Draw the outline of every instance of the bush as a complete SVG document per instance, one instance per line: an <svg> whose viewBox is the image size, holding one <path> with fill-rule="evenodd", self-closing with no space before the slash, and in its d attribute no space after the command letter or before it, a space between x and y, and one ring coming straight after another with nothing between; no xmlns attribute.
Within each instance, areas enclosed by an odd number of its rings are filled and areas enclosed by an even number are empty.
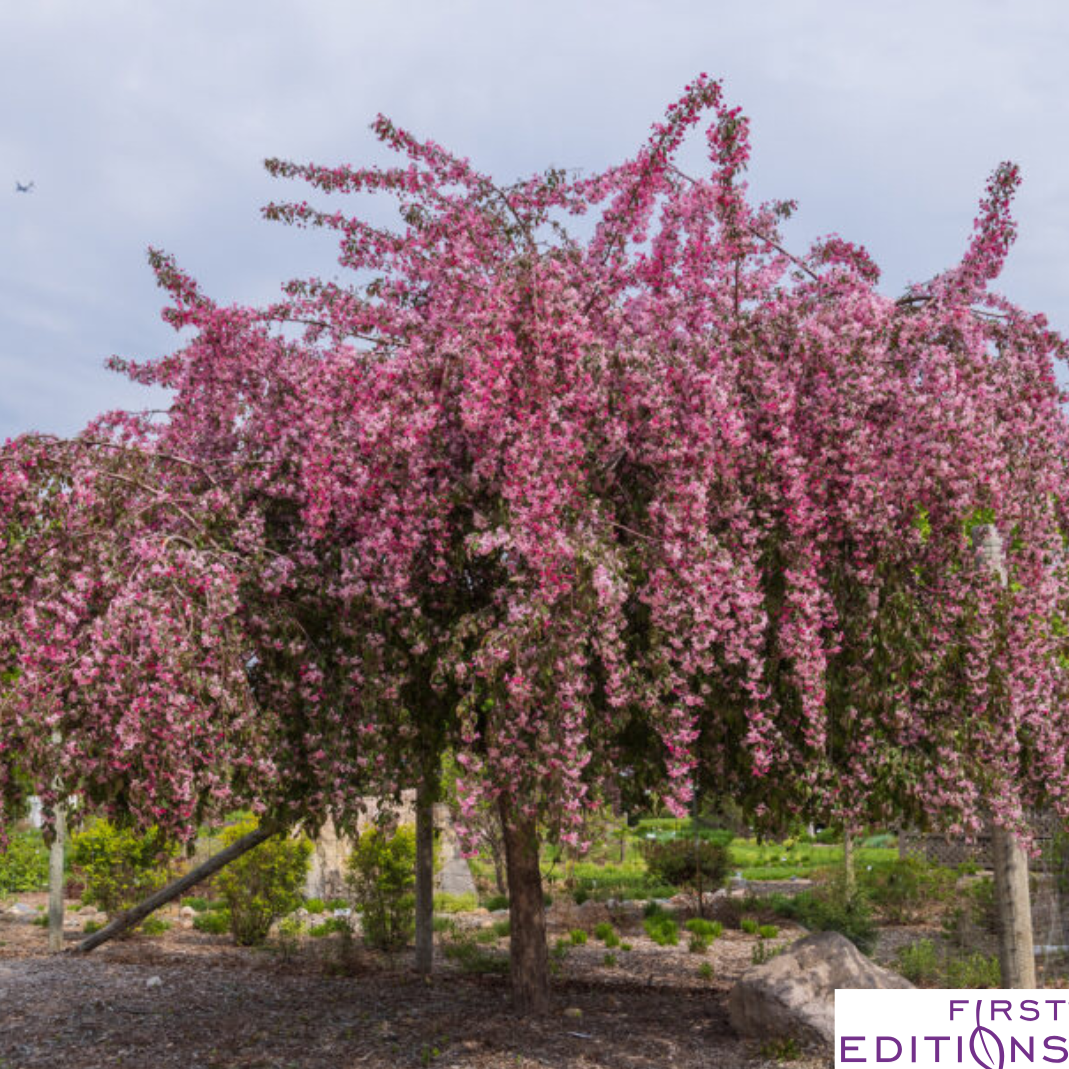
<svg viewBox="0 0 1069 1069"><path fill-rule="evenodd" d="M316 938L320 938L337 932L348 931L349 927L347 920L341 917L336 918L332 917L317 925L312 926L309 930L309 936Z"/></svg>
<svg viewBox="0 0 1069 1069"><path fill-rule="evenodd" d="M617 964L617 956L610 952L606 952L603 957L603 964L607 967L615 967Z"/></svg>
<svg viewBox="0 0 1069 1069"><path fill-rule="evenodd" d="M944 916L942 924L945 935L958 947L969 948L997 933L998 922L993 880L989 876L969 882L957 896L957 900Z"/></svg>
<svg viewBox="0 0 1069 1069"><path fill-rule="evenodd" d="M756 935L758 933L759 925L757 919L750 917L743 917L740 921L740 928L744 933Z"/></svg>
<svg viewBox="0 0 1069 1069"><path fill-rule="evenodd" d="M708 949L710 941L708 936L695 933L691 934L688 945L688 949L690 953L705 953Z"/></svg>
<svg viewBox="0 0 1069 1069"><path fill-rule="evenodd" d="M613 925L609 922L601 922L595 925L594 932L595 937L604 942L605 942L611 937L616 934Z"/></svg>
<svg viewBox="0 0 1069 1069"><path fill-rule="evenodd" d="M648 871L653 878L677 888L697 890L699 884L706 890L721 886L727 877L730 861L726 844L706 839L671 839L648 841L642 847Z"/></svg>
<svg viewBox="0 0 1069 1069"><path fill-rule="evenodd" d="M304 908L311 914L320 914L325 912L327 907L324 901L319 898L311 898L304 901Z"/></svg>
<svg viewBox="0 0 1069 1069"><path fill-rule="evenodd" d="M492 926L492 930L497 938L505 938L510 936L511 932L511 927L510 920L506 918L495 922Z"/></svg>
<svg viewBox="0 0 1069 1069"><path fill-rule="evenodd" d="M181 904L184 907L188 907L199 913L206 911L209 907L208 900L202 897L195 896L182 899Z"/></svg>
<svg viewBox="0 0 1069 1069"><path fill-rule="evenodd" d="M711 921L700 918L692 918L685 923L684 927L689 932L700 936L708 940L716 939L722 934L723 926L719 921Z"/></svg>
<svg viewBox="0 0 1069 1069"><path fill-rule="evenodd" d="M111 917L130 908L164 886L170 877L169 865L178 852L177 844L168 841L162 832L154 826L145 833L131 827L119 827L104 819L97 819L71 837L71 862L85 885L81 898L85 903L95 905Z"/></svg>
<svg viewBox="0 0 1069 1069"><path fill-rule="evenodd" d="M886 921L892 924L910 924L920 919L926 905L931 902L943 903L949 900L955 890L956 874L952 870L928 863L920 859L909 857L891 862L872 871L859 874L861 883L870 900L880 911Z"/></svg>
<svg viewBox="0 0 1069 1069"><path fill-rule="evenodd" d="M777 946L771 946L766 942L762 940L753 945L751 955L751 962L755 965L760 965L772 959L782 953L787 948L783 945Z"/></svg>
<svg viewBox="0 0 1069 1069"><path fill-rule="evenodd" d="M224 910L209 911L198 914L193 918L193 928L205 934L224 934L230 930L230 919L229 912Z"/></svg>
<svg viewBox="0 0 1069 1069"><path fill-rule="evenodd" d="M703 962L698 969L698 974L701 979L710 980L714 977L714 968L710 962Z"/></svg>
<svg viewBox="0 0 1069 1069"><path fill-rule="evenodd" d="M661 946L674 946L678 944L678 925L671 915L661 912L648 917L644 921L644 927L647 934L652 941Z"/></svg>
<svg viewBox="0 0 1069 1069"><path fill-rule="evenodd" d="M284 835L276 835L234 860L215 877L215 883L225 900L232 934L239 945L259 945L266 941L271 925L277 920L296 910L301 904L301 889L308 873L313 846L306 837L290 838ZM228 846L255 829L257 824L255 817L250 817L225 829L222 836L224 846Z"/></svg>
<svg viewBox="0 0 1069 1069"><path fill-rule="evenodd" d="M570 930L569 935L570 941L573 946L585 945L588 939L588 933L584 930L579 928Z"/></svg>
<svg viewBox="0 0 1069 1069"><path fill-rule="evenodd" d="M172 926L171 923L161 918L150 916L140 925L139 930L143 935L154 936L162 934L170 930Z"/></svg>
<svg viewBox="0 0 1069 1069"><path fill-rule="evenodd" d="M777 937L779 933L777 926L768 924L758 926L757 933L760 939L773 939Z"/></svg>
<svg viewBox="0 0 1069 1069"><path fill-rule="evenodd" d="M9 837L7 849L0 856L0 895L32 891L48 887L48 851L39 832L14 833Z"/></svg>
<svg viewBox="0 0 1069 1069"><path fill-rule="evenodd" d="M407 944L414 931L415 919L415 904L413 891L415 883L415 832L411 826L399 826L391 836L378 827L369 828L360 836L348 861L348 881L353 891L355 903L362 911L364 940L368 945L386 950L396 949Z"/></svg>
<svg viewBox="0 0 1069 1069"><path fill-rule="evenodd" d="M484 905L488 911L493 912L509 908L510 904L509 898L505 895L495 894L486 899Z"/></svg>
<svg viewBox="0 0 1069 1069"><path fill-rule="evenodd" d="M952 953L941 956L931 940L924 939L898 950L898 969L904 977L917 986L961 989L972 988L999 988L1001 981L1001 974L997 956L987 956L979 952L963 955Z"/></svg>
<svg viewBox="0 0 1069 1069"><path fill-rule="evenodd" d="M509 958L500 954L485 950L468 934L442 945L442 951L446 958L456 963L463 972L475 974L501 974L509 971Z"/></svg>
<svg viewBox="0 0 1069 1069"><path fill-rule="evenodd" d="M781 915L794 920L811 931L836 931L848 938L863 953L870 955L875 946L878 933L867 898L860 892L847 893L841 879L812 891L806 891L796 896L770 896L769 902Z"/></svg>

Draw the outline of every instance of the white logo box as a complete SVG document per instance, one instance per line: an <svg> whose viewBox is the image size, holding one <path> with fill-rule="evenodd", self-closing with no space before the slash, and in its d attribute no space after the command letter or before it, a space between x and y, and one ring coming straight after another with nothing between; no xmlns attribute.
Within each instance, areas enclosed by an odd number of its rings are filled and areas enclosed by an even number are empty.
<svg viewBox="0 0 1069 1069"><path fill-rule="evenodd" d="M1009 1069L1013 1067L1069 1065L1069 990L839 990L835 994L835 1068L848 1069L854 1066L884 1067L891 1069L941 1069L963 1066L973 1069Z"/></svg>

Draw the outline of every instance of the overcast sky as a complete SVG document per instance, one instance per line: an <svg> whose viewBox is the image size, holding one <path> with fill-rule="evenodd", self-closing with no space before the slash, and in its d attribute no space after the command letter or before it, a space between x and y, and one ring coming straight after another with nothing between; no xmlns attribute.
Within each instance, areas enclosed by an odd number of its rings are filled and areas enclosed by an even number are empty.
<svg viewBox="0 0 1069 1069"><path fill-rule="evenodd" d="M928 0L924 2L849 0L659 0L530 0L271 1L0 0L0 439L32 429L71 434L100 410L156 403L102 365L110 354L147 358L175 347L144 254L150 243L173 253L219 302L269 300L288 276L335 273L331 241L261 220L260 205L304 190L267 178L260 163L268 155L330 163L382 160L367 126L378 112L459 152L504 182L550 165L597 169L630 155L686 82L701 70L723 79L727 96L751 116L754 146L749 182L758 198L796 198L801 210L788 235L795 249L830 231L866 245L884 271L884 289L892 295L954 263L966 245L984 180L1001 159L1017 160L1026 180L1016 207L1021 233L1000 289L1069 333L1069 5L1051 0ZM16 193L15 183L33 180L32 193Z"/></svg>

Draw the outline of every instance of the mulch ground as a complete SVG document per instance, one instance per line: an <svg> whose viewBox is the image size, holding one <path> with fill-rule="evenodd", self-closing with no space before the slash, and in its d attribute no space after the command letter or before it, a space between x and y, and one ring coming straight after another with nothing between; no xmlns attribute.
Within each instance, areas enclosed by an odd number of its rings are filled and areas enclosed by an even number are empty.
<svg viewBox="0 0 1069 1069"><path fill-rule="evenodd" d="M158 937L139 936L105 945L87 956L47 955L45 930L7 913L0 915L0 1069L92 1069L121 1066L143 1069L395 1069L432 1066L442 1069L655 1069L754 1069L771 1063L755 1043L736 1037L727 1018L726 996L735 978L750 964L753 937L729 930L700 957L680 947L656 947L640 931L623 933L634 949L617 953L617 965L604 964L605 947L594 941L570 951L554 984L554 1010L542 1018L520 1019L511 1011L507 977L462 974L443 958L430 981L414 976L404 963L356 950L342 957L336 937L304 941L295 953L236 948L224 938L177 927ZM820 1066L825 1057L814 1051L794 1066ZM714 979L699 977L703 960L713 964ZM81 933L69 931L70 946ZM35 895L20 899L36 906Z"/></svg>

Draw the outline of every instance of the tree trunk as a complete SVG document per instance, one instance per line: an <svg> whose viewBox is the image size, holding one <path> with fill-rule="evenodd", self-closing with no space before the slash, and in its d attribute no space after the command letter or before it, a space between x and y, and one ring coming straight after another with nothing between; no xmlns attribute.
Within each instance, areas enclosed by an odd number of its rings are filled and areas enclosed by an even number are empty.
<svg viewBox="0 0 1069 1069"><path fill-rule="evenodd" d="M434 806L438 793L438 776L434 770L425 770L417 788L416 809L415 966L418 973L429 976L433 965Z"/></svg>
<svg viewBox="0 0 1069 1069"><path fill-rule="evenodd" d="M847 897L852 896L856 888L856 873L855 869L854 838L852 830L848 827L843 830L844 872L844 887Z"/></svg>
<svg viewBox="0 0 1069 1069"><path fill-rule="evenodd" d="M510 908L510 969L514 1006L520 1015L544 1014L550 1009L550 997L545 915L539 857L539 844L536 823L534 818L519 816L503 798L500 807L506 854Z"/></svg>
<svg viewBox="0 0 1069 1069"><path fill-rule="evenodd" d="M991 821L990 826L996 904L999 924L999 954L1002 988L1035 988L1035 974L1032 919L1027 857L1012 833ZM981 524L973 527L971 533L978 564L994 573L1001 587L1007 588L1008 579L1003 540L994 524Z"/></svg>
<svg viewBox="0 0 1069 1069"><path fill-rule="evenodd" d="M156 910L170 902L220 870L229 863L283 830L284 825L273 822L266 822L202 864L110 922L107 926L84 939L73 948L74 953L85 953L134 927Z"/></svg>
<svg viewBox="0 0 1069 1069"><path fill-rule="evenodd" d="M66 807L60 803L54 810L54 836L50 845L49 866L48 941L48 951L55 953L63 950L64 894L64 884L65 880L64 867L67 833L66 822Z"/></svg>
<svg viewBox="0 0 1069 1069"><path fill-rule="evenodd" d="M998 941L1002 988L1015 989L1032 989L1036 987L1028 866L1027 855L1011 832L992 823L991 828L991 843L998 922Z"/></svg>

